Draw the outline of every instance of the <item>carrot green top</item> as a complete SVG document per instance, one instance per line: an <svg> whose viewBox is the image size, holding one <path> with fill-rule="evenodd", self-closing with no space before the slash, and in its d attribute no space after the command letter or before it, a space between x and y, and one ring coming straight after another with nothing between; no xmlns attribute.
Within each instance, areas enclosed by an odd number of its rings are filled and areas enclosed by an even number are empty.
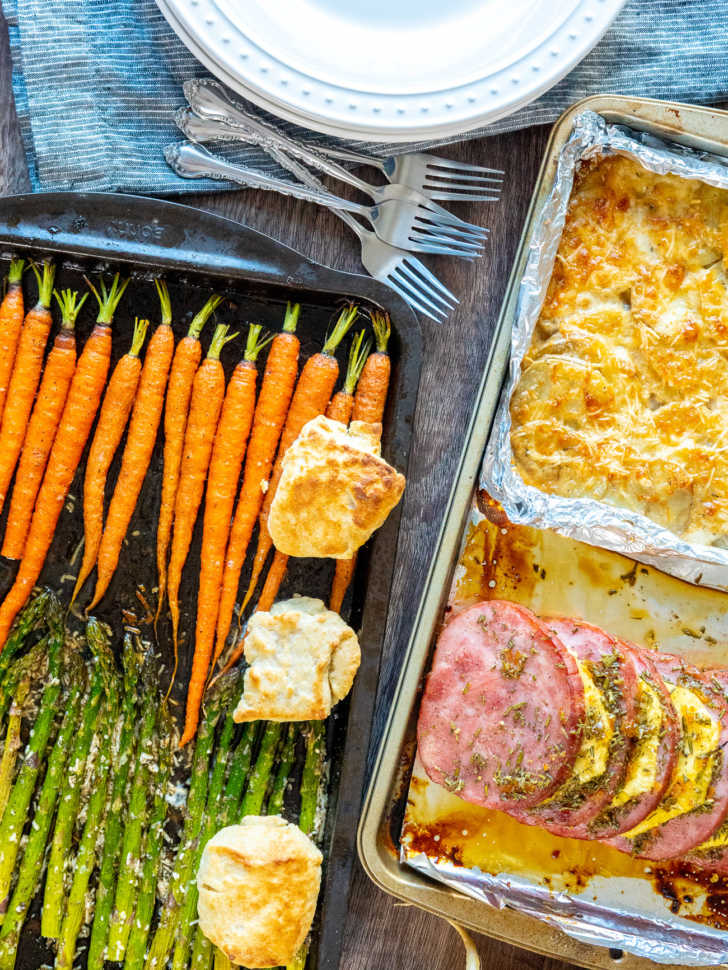
<svg viewBox="0 0 728 970"><path fill-rule="evenodd" d="M149 320L137 318L135 320L132 342L128 355L131 357L138 357L141 351L149 326Z"/></svg>
<svg viewBox="0 0 728 970"><path fill-rule="evenodd" d="M69 288L60 292L54 290L53 292L56 299L61 310L62 316L61 328L67 330L73 330L80 310L87 298L89 294L84 294L79 301L78 297L78 293Z"/></svg>
<svg viewBox="0 0 728 970"><path fill-rule="evenodd" d="M283 326L283 332L290 333L294 333L296 329L301 309L300 304L292 304L288 301L286 309Z"/></svg>
<svg viewBox="0 0 728 970"><path fill-rule="evenodd" d="M377 352L386 354L388 342L391 334L391 323L388 313L376 311L372 313L372 324L375 335Z"/></svg>
<svg viewBox="0 0 728 970"><path fill-rule="evenodd" d="M249 327L244 357L244 361L255 362L261 350L273 340L273 334L264 336L265 332L262 325L252 324Z"/></svg>
<svg viewBox="0 0 728 970"><path fill-rule="evenodd" d="M220 324L216 328L207 355L207 359L212 360L219 360L220 354L225 345L240 335L237 332L228 336L229 326Z"/></svg>
<svg viewBox="0 0 728 970"><path fill-rule="evenodd" d="M44 262L43 267L42 275L36 264L30 263L38 284L38 305L46 309L50 307L53 289L53 284L55 272L55 266L50 262Z"/></svg>
<svg viewBox="0 0 728 970"><path fill-rule="evenodd" d="M345 335L353 324L359 312L357 306L351 305L341 311L336 324L328 337L321 351L324 355L331 356L335 353L336 349Z"/></svg>
<svg viewBox="0 0 728 970"><path fill-rule="evenodd" d="M8 272L8 285L15 285L21 282L24 269L25 260L20 258L13 258L11 261Z"/></svg>
<svg viewBox="0 0 728 970"><path fill-rule="evenodd" d="M171 326L172 320L171 301L167 285L165 281L160 279L155 279L155 285L159 296L161 312L161 324L167 326Z"/></svg>
<svg viewBox="0 0 728 970"><path fill-rule="evenodd" d="M344 385L344 392L350 395L353 394L364 366L372 348L372 343L371 339L364 341L365 331L363 330L354 338L349 354L349 360Z"/></svg>
<svg viewBox="0 0 728 970"><path fill-rule="evenodd" d="M111 287L108 291L103 276L99 280L100 293L86 277L87 284L93 293L99 305L99 312L97 318L97 324L110 325L118 305L129 283L129 279L120 282L120 274L116 272Z"/></svg>
<svg viewBox="0 0 728 970"><path fill-rule="evenodd" d="M214 293L206 302L202 308L195 316L191 322L187 335L198 340L203 328L214 311L222 301L222 297Z"/></svg>

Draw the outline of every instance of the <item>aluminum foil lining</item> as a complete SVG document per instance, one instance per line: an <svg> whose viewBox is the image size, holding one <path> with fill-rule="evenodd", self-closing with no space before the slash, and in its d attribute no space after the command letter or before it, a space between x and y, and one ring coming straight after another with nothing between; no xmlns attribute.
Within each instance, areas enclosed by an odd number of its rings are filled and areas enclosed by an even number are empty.
<svg viewBox="0 0 728 970"><path fill-rule="evenodd" d="M464 869L447 860L438 860L420 852L410 852L404 842L400 852L400 861L430 878L498 909L509 907L557 927L579 942L623 951L660 963L702 967L725 965L728 960L728 941L721 931L700 928L681 920L663 921L657 917L621 911L616 904L608 913L605 909L603 893L600 904L566 893L555 893L517 876L487 874L477 869Z"/></svg>
<svg viewBox="0 0 728 970"><path fill-rule="evenodd" d="M580 865L566 841L513 823L513 828L492 826L491 814L431 781L417 755L412 770L400 839L400 862L439 882L498 909L510 908L544 921L583 943L619 950L660 963L685 966L728 966L728 932L705 922L707 886L692 884L675 912L671 895L658 892L654 876L660 865L637 859L611 871L603 859L581 878L560 879L560 873ZM728 665L724 593L704 590L699 593L658 569L645 568L634 583L624 572L624 561L613 553L593 546L581 554L573 540L553 530L543 532L532 526L489 521L473 503L449 597L451 608L461 609L481 597L482 569L486 569L492 596L529 606L538 612L579 616L603 626L618 637L644 644L652 631L654 646L698 664ZM539 852L530 853L527 839L545 837ZM544 855L554 858L551 868L540 870L535 860ZM590 842L573 842L588 852ZM489 562L482 563L483 549L488 550ZM558 861L550 851L559 847ZM471 572L473 562L482 568Z"/></svg>
<svg viewBox="0 0 728 970"><path fill-rule="evenodd" d="M510 400L520 376L521 361L528 350L546 295L564 225L567 208L578 163L594 156L617 153L631 156L656 174L673 174L728 189L728 159L663 141L651 135L608 123L592 111L577 116L572 134L560 153L554 185L537 220L530 244L525 272L520 285L512 334L509 370L482 465L481 486L502 505L510 521L553 529L574 539L610 549L659 568L683 580L720 589L728 589L728 550L686 542L641 514L610 506L593 499L552 496L525 484L514 468L510 437Z"/></svg>

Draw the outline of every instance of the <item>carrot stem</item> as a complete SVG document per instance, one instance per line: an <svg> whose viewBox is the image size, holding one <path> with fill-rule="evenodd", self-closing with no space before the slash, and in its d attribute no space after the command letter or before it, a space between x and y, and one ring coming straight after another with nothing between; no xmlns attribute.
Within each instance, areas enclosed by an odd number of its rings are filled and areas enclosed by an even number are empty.
<svg viewBox="0 0 728 970"><path fill-rule="evenodd" d="M374 331L376 343L376 350L380 353L386 354L389 340L391 333L391 321L388 313L378 311L374 311L371 315L372 326Z"/></svg>
<svg viewBox="0 0 728 970"><path fill-rule="evenodd" d="M202 330L214 311L220 304L223 298L216 294L212 294L201 309L192 320L189 327L187 335L195 339L199 339Z"/></svg>
<svg viewBox="0 0 728 970"><path fill-rule="evenodd" d="M128 353L132 357L138 357L144 344L149 326L149 320L137 318L136 316L131 347Z"/></svg>
<svg viewBox="0 0 728 970"><path fill-rule="evenodd" d="M225 345L239 336L239 332L228 335L229 325L220 324L215 329L208 353L207 358L211 360L219 360L221 352Z"/></svg>
<svg viewBox="0 0 728 970"><path fill-rule="evenodd" d="M274 338L275 334L270 334L263 336L265 332L261 324L251 324L249 327L244 356L244 360L255 363L260 353Z"/></svg>
<svg viewBox="0 0 728 970"><path fill-rule="evenodd" d="M166 282L161 279L155 279L155 285L159 297L161 316L161 325L171 326L172 320L171 300Z"/></svg>
<svg viewBox="0 0 728 970"><path fill-rule="evenodd" d="M22 281L22 277L24 270L25 260L20 258L13 258L10 263L7 280L9 286L10 285L18 284Z"/></svg>
<svg viewBox="0 0 728 970"><path fill-rule="evenodd" d="M62 314L61 328L67 330L73 330L80 310L89 295L85 294L78 300L78 292L67 289L59 292L55 289L53 292Z"/></svg>
<svg viewBox="0 0 728 970"><path fill-rule="evenodd" d="M344 392L348 395L353 395L356 386L364 366L372 348L372 343L371 339L364 340L366 331L362 330L355 338L352 344L349 355L348 364L344 385Z"/></svg>
<svg viewBox="0 0 728 970"><path fill-rule="evenodd" d="M328 356L333 356L337 348L341 341L353 324L359 312L358 307L351 305L341 312L337 321L331 333L327 338L323 347L321 353Z"/></svg>
<svg viewBox="0 0 728 970"><path fill-rule="evenodd" d="M301 306L297 303L293 305L288 301L286 308L282 330L286 333L295 333L300 315Z"/></svg>
<svg viewBox="0 0 728 970"><path fill-rule="evenodd" d="M50 307L53 288L53 284L55 272L55 268L53 264L49 262L44 262L43 267L42 275L35 263L31 263L31 267L36 277L38 285L38 305L47 309Z"/></svg>
<svg viewBox="0 0 728 970"><path fill-rule="evenodd" d="M99 285L100 293L87 277L83 277L100 305L96 323L110 325L117 307L129 283L129 278L120 282L120 274L116 272L110 289L107 289L103 276L99 278Z"/></svg>

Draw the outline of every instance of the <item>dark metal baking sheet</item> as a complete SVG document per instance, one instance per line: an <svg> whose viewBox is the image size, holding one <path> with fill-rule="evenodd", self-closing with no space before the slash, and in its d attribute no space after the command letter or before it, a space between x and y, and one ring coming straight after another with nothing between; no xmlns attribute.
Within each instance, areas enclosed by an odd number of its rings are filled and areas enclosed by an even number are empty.
<svg viewBox="0 0 728 970"><path fill-rule="evenodd" d="M254 321L279 331L288 299L302 303L299 331L303 358L319 349L331 320L346 299L387 310L392 317L392 381L384 423L383 455L406 474L422 356L422 339L415 315L396 294L370 278L329 270L262 234L234 222L178 204L125 195L57 193L4 198L0 204L0 269L4 270L11 254L53 257L58 266L56 286L84 289L83 277L118 271L133 278L114 321L113 364L128 348L135 315L150 318L153 327L160 317L153 277L163 274L171 291L176 337L184 335L191 318L213 290L226 298L216 317L238 331ZM349 699L337 707L329 725L330 786L325 839L325 870L310 965L318 970L335 970L339 967L369 736L401 514L397 508L363 553L343 613L360 633L363 660ZM121 632L121 609L144 613L135 591L141 583L154 604L156 523L159 505L162 438L161 434L111 589L94 613ZM83 463L71 490L76 509L63 512L41 580L70 594L70 560L82 539L81 492ZM183 700L190 668L201 533L200 515L183 579L180 664L174 698ZM333 570L329 561L293 560L280 596L300 592L326 599ZM96 310L87 300L77 325L80 346L93 325ZM25 948L19 970L36 970L38 949ZM15 571L10 563L0 560L0 592L8 586ZM170 660L169 625L160 630L160 650ZM240 356L230 350L223 355L228 374ZM107 499L119 468L118 454L107 485ZM348 341L338 356L343 366ZM28 280L26 299L34 290Z"/></svg>

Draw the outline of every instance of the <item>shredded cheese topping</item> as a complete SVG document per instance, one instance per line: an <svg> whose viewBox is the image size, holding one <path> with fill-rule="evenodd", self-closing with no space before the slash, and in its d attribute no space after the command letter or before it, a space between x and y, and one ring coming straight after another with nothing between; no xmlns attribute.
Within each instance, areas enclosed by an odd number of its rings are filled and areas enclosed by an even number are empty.
<svg viewBox="0 0 728 970"><path fill-rule="evenodd" d="M651 173L629 158L613 155L585 163L577 177L547 296L511 402L512 440L515 465L526 483L565 497L590 497L642 513L691 542L728 544L728 193L695 180Z"/></svg>

